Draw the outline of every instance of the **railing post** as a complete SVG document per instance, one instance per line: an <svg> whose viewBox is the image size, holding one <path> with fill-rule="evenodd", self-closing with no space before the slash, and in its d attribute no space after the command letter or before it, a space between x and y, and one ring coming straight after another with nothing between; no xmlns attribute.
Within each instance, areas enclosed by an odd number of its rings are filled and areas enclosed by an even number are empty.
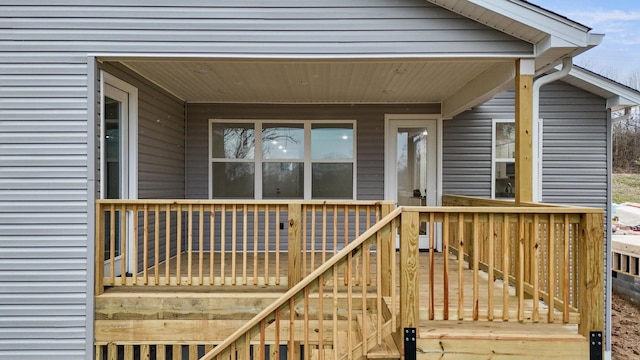
<svg viewBox="0 0 640 360"><path fill-rule="evenodd" d="M396 233L395 228L392 227L388 233L381 238L381 248L378 254L381 258L381 291L383 296L390 296L392 293L391 289L393 272L391 266L392 262L390 257L395 256L395 241ZM393 211L394 204L390 203L383 203L381 206L381 218L383 218Z"/></svg>
<svg viewBox="0 0 640 360"><path fill-rule="evenodd" d="M580 315L580 323L578 329L579 333L589 339L590 331L604 331L604 325L604 222L602 213L588 213L581 215L579 238L577 249L578 253L578 308Z"/></svg>
<svg viewBox="0 0 640 360"><path fill-rule="evenodd" d="M95 247L95 261L94 268L95 274L94 295L96 296L101 295L104 291L104 249L105 251L104 242L104 231L103 212L101 204L97 202L95 212L95 237L94 241Z"/></svg>
<svg viewBox="0 0 640 360"><path fill-rule="evenodd" d="M302 207L300 203L293 203L288 205L288 283L288 287L291 288L301 280L301 267L300 269L301 261L301 233L300 229L301 219L301 211Z"/></svg>
<svg viewBox="0 0 640 360"><path fill-rule="evenodd" d="M400 300L401 328L419 328L419 293L418 270L419 266L418 261L419 215L417 212L405 212L403 211L401 215L400 244Z"/></svg>

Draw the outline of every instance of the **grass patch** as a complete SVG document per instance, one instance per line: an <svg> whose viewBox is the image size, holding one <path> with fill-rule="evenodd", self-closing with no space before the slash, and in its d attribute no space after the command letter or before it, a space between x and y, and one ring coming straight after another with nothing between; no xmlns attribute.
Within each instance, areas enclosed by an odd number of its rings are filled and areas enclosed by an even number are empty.
<svg viewBox="0 0 640 360"><path fill-rule="evenodd" d="M631 202L640 203L640 174L613 174L613 187L612 192L613 202L616 203Z"/></svg>

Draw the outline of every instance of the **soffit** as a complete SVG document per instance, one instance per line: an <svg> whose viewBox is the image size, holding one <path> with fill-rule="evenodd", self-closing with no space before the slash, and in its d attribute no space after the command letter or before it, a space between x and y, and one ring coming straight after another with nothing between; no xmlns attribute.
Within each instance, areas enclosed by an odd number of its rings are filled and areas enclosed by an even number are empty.
<svg viewBox="0 0 640 360"><path fill-rule="evenodd" d="M201 60L146 60L120 61L126 66L186 102L239 103L439 103L455 94L473 79L499 63L513 63L513 60L498 61L485 59L457 61L450 60L410 61L351 61L347 60L321 61L302 60L294 61Z"/></svg>

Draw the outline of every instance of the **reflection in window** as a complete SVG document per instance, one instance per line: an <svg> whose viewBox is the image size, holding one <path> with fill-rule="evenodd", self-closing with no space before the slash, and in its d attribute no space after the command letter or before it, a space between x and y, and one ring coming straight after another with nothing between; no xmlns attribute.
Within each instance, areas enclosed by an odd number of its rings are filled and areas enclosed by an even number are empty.
<svg viewBox="0 0 640 360"><path fill-rule="evenodd" d="M272 163L263 163L263 198L293 198L302 199L304 196L304 186L303 182L304 176L304 167L302 163L288 162L276 162Z"/></svg>
<svg viewBox="0 0 640 360"><path fill-rule="evenodd" d="M262 131L262 146L263 150L262 155L264 159L304 159L304 129L303 124L264 124Z"/></svg>
<svg viewBox="0 0 640 360"><path fill-rule="evenodd" d="M324 198L331 199L349 199L353 198L353 164L349 163L314 163L312 167L312 199Z"/></svg>
<svg viewBox="0 0 640 360"><path fill-rule="evenodd" d="M214 175L212 179L212 194L213 198L254 198L254 182L255 164L252 162L214 162L212 165L212 171Z"/></svg>
<svg viewBox="0 0 640 360"><path fill-rule="evenodd" d="M493 151L494 167L494 198L515 198L515 123L511 121L495 121L495 130L493 134L494 147Z"/></svg>
<svg viewBox="0 0 640 360"><path fill-rule="evenodd" d="M213 158L235 159L253 159L255 150L255 133L253 124L213 123L212 128L211 148Z"/></svg>
<svg viewBox="0 0 640 360"><path fill-rule="evenodd" d="M343 159L350 159L354 157L353 124L312 124L311 136L312 158L314 160Z"/></svg>

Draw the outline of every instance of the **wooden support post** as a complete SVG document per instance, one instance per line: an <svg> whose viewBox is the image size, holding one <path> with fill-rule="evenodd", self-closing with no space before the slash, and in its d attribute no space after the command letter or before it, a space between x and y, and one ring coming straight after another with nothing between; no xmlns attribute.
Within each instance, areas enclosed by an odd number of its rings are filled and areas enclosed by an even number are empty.
<svg viewBox="0 0 640 360"><path fill-rule="evenodd" d="M417 212L403 212L401 216L400 243L400 260L401 264L400 275L400 302L401 324L400 328L419 328L419 294L418 271L419 266L418 261L419 215Z"/></svg>
<svg viewBox="0 0 640 360"><path fill-rule="evenodd" d="M392 261L391 257L395 255L395 241L396 231L392 228L388 233L381 238L381 249L378 249L378 254L381 258L381 271L382 275L381 280L382 296L390 296L392 292L391 289L393 271L391 267ZM394 205L390 203L383 203L381 206L381 218L383 218L393 211Z"/></svg>
<svg viewBox="0 0 640 360"><path fill-rule="evenodd" d="M579 333L588 339L591 331L604 331L604 220L603 213L590 213L581 215L579 238L577 251L578 261L578 309L580 313L580 323L578 329Z"/></svg>
<svg viewBox="0 0 640 360"><path fill-rule="evenodd" d="M289 225L288 232L288 286L290 288L297 284L301 279L301 255L300 251L301 247L301 233L300 229L301 219L301 211L302 207L300 203L288 204L288 221Z"/></svg>
<svg viewBox="0 0 640 360"><path fill-rule="evenodd" d="M532 60L528 59L518 59L516 63L515 90L515 145L516 149L515 164L515 192L515 199L516 203L529 202L533 201L533 185L532 181L533 171L533 102L533 67Z"/></svg>

